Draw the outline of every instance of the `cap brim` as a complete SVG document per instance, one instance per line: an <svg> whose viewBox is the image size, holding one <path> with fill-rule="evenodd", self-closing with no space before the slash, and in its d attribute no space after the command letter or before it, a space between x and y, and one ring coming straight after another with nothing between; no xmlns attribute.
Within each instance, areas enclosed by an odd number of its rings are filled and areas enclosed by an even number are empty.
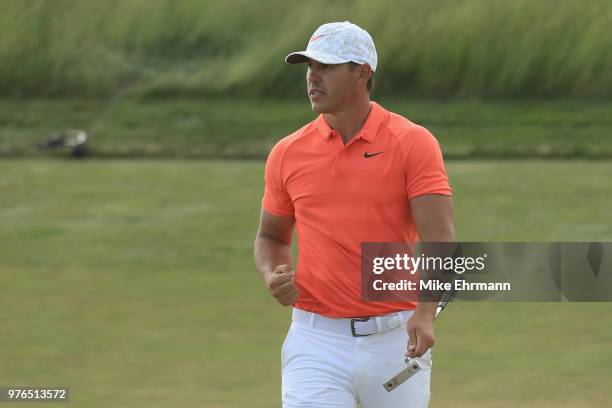
<svg viewBox="0 0 612 408"><path fill-rule="evenodd" d="M340 64L350 62L350 60L320 52L314 51L302 51L298 52L294 52L290 54L284 59L287 64L295 64L304 63L311 59L323 64Z"/></svg>

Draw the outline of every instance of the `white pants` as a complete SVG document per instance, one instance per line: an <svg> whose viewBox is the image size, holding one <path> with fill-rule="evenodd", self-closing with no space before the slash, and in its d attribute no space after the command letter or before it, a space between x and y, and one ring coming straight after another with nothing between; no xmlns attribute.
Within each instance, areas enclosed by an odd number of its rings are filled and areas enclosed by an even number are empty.
<svg viewBox="0 0 612 408"><path fill-rule="evenodd" d="M319 408L331 407L338 408L355 408L359 403L362 408L419 408L428 406L430 395L431 351L419 359L423 369L390 393L383 388L383 383L406 367L404 355L407 349L408 336L406 330L405 322L398 328L364 337L352 337L349 324L346 334L333 330L329 330L323 316L315 315L316 319L311 319L310 324L293 321L281 349L282 381L282 396L283 408L302 408L306 407ZM402 312L407 319L411 316L411 312ZM318 320L323 324L317 325Z"/></svg>

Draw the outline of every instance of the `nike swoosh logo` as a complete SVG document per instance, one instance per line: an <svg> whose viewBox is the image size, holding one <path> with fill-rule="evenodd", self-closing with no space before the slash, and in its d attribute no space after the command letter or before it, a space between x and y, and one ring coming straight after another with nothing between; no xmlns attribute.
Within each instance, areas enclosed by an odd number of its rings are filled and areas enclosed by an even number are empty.
<svg viewBox="0 0 612 408"><path fill-rule="evenodd" d="M309 43L310 43L317 40L318 39L322 37L332 35L330 34L323 34L319 35L314 35L310 38Z"/></svg>
<svg viewBox="0 0 612 408"><path fill-rule="evenodd" d="M376 156L381 154L385 152L383 151L382 151L370 154L367 151L365 152L363 157L367 159L368 158Z"/></svg>

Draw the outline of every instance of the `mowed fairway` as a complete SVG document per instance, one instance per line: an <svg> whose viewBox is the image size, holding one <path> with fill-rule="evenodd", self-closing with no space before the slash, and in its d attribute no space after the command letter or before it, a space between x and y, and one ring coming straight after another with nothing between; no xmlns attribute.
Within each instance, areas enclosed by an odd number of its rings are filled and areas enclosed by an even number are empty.
<svg viewBox="0 0 612 408"><path fill-rule="evenodd" d="M7 160L0 164L0 385L54 385L71 387L71 407L279 407L279 352L291 314L269 297L252 264L252 243L257 226L263 181L263 163L258 162ZM612 362L612 303L461 303L457 302L437 322L431 407L603 407L612 395L609 385ZM455 191L457 239L467 241L612 241L610 201L612 162L580 162L491 161L449 163L448 169Z"/></svg>

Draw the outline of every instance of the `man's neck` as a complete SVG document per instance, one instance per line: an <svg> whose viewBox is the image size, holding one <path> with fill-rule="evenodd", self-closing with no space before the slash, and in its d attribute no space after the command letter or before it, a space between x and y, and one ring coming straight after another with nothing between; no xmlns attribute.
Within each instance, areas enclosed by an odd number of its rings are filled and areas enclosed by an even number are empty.
<svg viewBox="0 0 612 408"><path fill-rule="evenodd" d="M325 119L332 129L341 135L344 145L348 144L359 132L363 126L368 116L371 109L371 102L367 99L360 103L353 105L335 113L327 113L324 115Z"/></svg>

